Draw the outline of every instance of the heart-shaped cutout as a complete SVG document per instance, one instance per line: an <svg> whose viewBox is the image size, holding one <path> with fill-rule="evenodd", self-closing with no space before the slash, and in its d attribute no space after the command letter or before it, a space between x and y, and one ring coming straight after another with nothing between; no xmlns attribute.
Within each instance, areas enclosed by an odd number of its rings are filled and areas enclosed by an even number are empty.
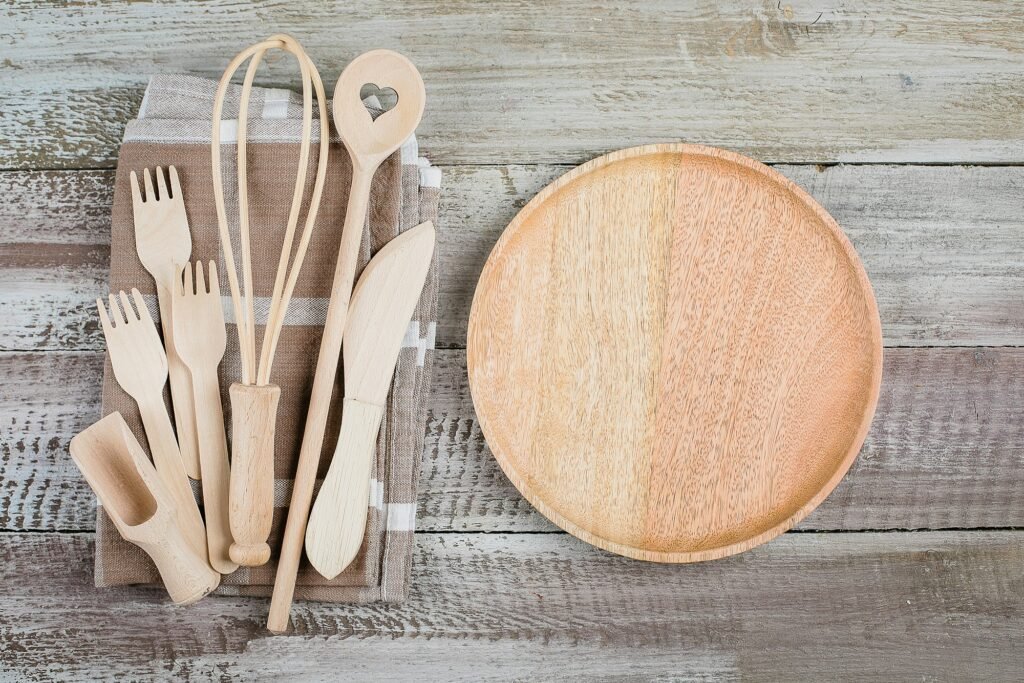
<svg viewBox="0 0 1024 683"><path fill-rule="evenodd" d="M380 88L375 83L365 83L360 89L360 98L371 116L374 120L381 115L397 106L398 100L398 94L392 87Z"/></svg>

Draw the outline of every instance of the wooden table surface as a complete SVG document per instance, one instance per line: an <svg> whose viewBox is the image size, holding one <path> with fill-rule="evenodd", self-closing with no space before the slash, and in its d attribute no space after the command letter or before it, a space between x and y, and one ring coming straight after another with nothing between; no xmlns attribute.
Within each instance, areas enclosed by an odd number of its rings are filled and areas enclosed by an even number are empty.
<svg viewBox="0 0 1024 683"><path fill-rule="evenodd" d="M648 1L466 2L136 2L78 3L13 0L0 9L0 340L0 674L2 680L276 677L387 680L916 680L1019 680L1024 666L1024 11L1017 2ZM103 343L91 303L107 282L111 193L119 139L152 73L184 72L216 77L237 49L279 30L302 40L329 85L356 53L382 45L405 52L421 68L429 93L420 147L445 173L440 224L442 302L437 373L423 460L412 598L400 606L297 604L292 636L272 637L263 630L266 600L215 597L178 610L152 589L97 590L92 584L94 499L66 454L70 437L98 418ZM805 187L832 213L853 241L875 286L887 346L881 402L867 443L844 482L798 529L743 555L700 565L658 566L609 555L558 531L523 500L497 468L476 422L466 383L464 334L472 290L487 253L508 221L537 190L573 166L611 149L675 139L723 146L764 160Z"/></svg>

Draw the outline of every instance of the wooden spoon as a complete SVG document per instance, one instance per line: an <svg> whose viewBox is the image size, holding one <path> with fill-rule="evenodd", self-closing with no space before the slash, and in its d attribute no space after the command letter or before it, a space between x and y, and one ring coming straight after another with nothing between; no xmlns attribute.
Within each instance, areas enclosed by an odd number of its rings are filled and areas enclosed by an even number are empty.
<svg viewBox="0 0 1024 683"><path fill-rule="evenodd" d="M342 73L335 88L333 106L334 123L351 157L353 173L345 220L313 385L278 567L268 621L269 630L280 633L286 629L314 486L339 359L373 175L380 164L412 135L421 118L425 102L425 89L419 73L407 58L389 50L375 50L357 57ZM382 89L391 88L399 95L397 104L374 120L362 102L360 92L365 84L373 84Z"/></svg>
<svg viewBox="0 0 1024 683"><path fill-rule="evenodd" d="M344 336L344 370L345 392L341 430L333 459L310 515L306 533L306 552L315 569L326 578L332 579L347 567L357 555L364 536L368 508L370 473L380 423L403 339L423 287L434 251L435 233L432 223L426 222L398 235L377 253L364 269L354 292Z"/></svg>
<svg viewBox="0 0 1024 683"><path fill-rule="evenodd" d="M173 602L184 605L197 601L218 586L221 576L208 566L205 558L194 549L178 524L174 498L128 427L120 413L113 412L72 439L69 450L73 459L100 501L102 506L124 539L140 547L152 558Z"/></svg>

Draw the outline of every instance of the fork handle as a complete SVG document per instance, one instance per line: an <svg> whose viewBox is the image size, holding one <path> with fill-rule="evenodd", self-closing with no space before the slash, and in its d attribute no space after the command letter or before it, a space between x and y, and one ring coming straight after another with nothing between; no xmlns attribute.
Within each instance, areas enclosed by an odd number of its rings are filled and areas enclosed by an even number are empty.
<svg viewBox="0 0 1024 683"><path fill-rule="evenodd" d="M173 329L171 293L169 289L157 282L157 297L168 366L169 380L180 454L187 475L193 479L201 479L201 470L199 458L195 408L193 396L191 373L177 352Z"/></svg>
<svg viewBox="0 0 1024 683"><path fill-rule="evenodd" d="M214 569L223 574L231 573L239 566L230 559L229 551L232 541L229 518L229 466L227 442L216 365L191 374L195 399L200 460L202 471L202 486L210 562Z"/></svg>
<svg viewBox="0 0 1024 683"><path fill-rule="evenodd" d="M182 462L162 394L156 392L137 401L156 471L174 499L177 525L186 539L200 557L207 559L205 527Z"/></svg>

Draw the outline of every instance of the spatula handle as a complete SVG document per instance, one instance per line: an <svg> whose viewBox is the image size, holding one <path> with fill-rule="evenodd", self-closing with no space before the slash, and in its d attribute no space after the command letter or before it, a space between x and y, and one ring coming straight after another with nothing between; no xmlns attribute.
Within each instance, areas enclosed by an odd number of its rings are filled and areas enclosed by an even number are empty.
<svg viewBox="0 0 1024 683"><path fill-rule="evenodd" d="M197 420L202 476L202 486L210 564L221 574L232 573L239 566L230 559L229 549L232 541L230 529L228 506L229 467L227 443L216 366L192 374Z"/></svg>
<svg viewBox="0 0 1024 683"><path fill-rule="evenodd" d="M230 558L242 566L259 566L269 561L270 549L266 541L270 532L273 515L274 443L276 417L281 388L275 385L254 386L235 383L229 389L232 408L232 451L229 494L229 514L231 531L234 541L230 548Z"/></svg>
<svg viewBox="0 0 1024 683"><path fill-rule="evenodd" d="M384 407L346 397L343 403L342 423L337 445L332 462L313 507L307 527L305 541L306 553L315 569L326 578L332 579L343 571L356 557L364 537L368 510L370 476L377 437Z"/></svg>

